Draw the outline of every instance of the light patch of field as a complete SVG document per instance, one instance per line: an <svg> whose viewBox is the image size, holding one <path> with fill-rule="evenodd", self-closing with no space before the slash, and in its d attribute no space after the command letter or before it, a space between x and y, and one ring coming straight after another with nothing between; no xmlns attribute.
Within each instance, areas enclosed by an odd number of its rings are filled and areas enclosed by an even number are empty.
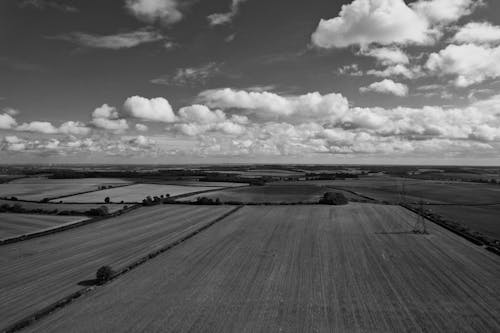
<svg viewBox="0 0 500 333"><path fill-rule="evenodd" d="M500 332L500 294L498 290L500 271L500 258L433 224L429 225L430 236L407 234L416 218L414 214L398 206L359 204L345 206L282 206L246 207L185 242L89 295L44 318L28 328L27 332L115 332L125 330L147 332L169 331L174 332L408 332Z"/></svg>
<svg viewBox="0 0 500 333"><path fill-rule="evenodd" d="M234 201L246 203L292 203L296 202L313 203L313 202L317 203L324 193L329 191L329 189L319 186L313 185L304 185L300 184L294 185L274 185L274 183L262 186L256 186L242 187L227 189L191 196L181 199L181 201L195 201L197 197L206 197L214 199L218 198L222 202L229 202Z"/></svg>
<svg viewBox="0 0 500 333"><path fill-rule="evenodd" d="M104 202L106 196L110 198L111 202L118 203L122 202L127 203L133 203L142 202L142 200L148 196L156 196L165 195L176 196L196 192L207 191L217 189L217 187L189 186L171 185L146 184L135 184L133 185L81 194L79 195L65 197L57 201L76 203L95 203Z"/></svg>
<svg viewBox="0 0 500 333"><path fill-rule="evenodd" d="M0 184L0 197L5 197L9 198L13 196L19 199L39 201L45 198L51 198L73 194L88 191L97 190L101 185L112 186L123 185L129 182L120 179L104 178L61 179L50 179L42 177L38 177L36 178L27 178L17 179L7 183Z"/></svg>
<svg viewBox="0 0 500 333"><path fill-rule="evenodd" d="M0 239L5 239L47 229L71 222L76 222L88 219L88 217L78 216L60 216L50 215L28 214L6 213L0 213Z"/></svg>
<svg viewBox="0 0 500 333"><path fill-rule="evenodd" d="M114 269L118 269L168 244L172 243L229 211L235 207L210 206L162 205L151 207L143 207L111 219L46 236L0 247L0 261L2 269L0 276L0 331L7 326L82 288L78 283L94 279L96 270L103 265L111 265Z"/></svg>
<svg viewBox="0 0 500 333"><path fill-rule="evenodd" d="M31 202L4 200L0 199L0 206L6 204L10 206L14 205L18 205L25 209L30 210L43 209L41 210L52 211L56 210L59 212L66 211L70 211L85 212L91 209L96 208L103 206L107 207L109 213L113 213L124 208L126 206L123 204L64 204L48 202L47 203Z"/></svg>

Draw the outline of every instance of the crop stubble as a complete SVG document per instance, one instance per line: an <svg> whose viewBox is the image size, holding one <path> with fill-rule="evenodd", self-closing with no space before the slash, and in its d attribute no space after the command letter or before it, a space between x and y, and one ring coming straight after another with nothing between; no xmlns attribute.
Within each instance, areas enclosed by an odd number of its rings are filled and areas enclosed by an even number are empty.
<svg viewBox="0 0 500 333"><path fill-rule="evenodd" d="M382 332L421 331L461 331L494 332L500 329L500 296L498 290L500 258L435 225L429 225L430 235L425 236L408 233L416 218L412 213L397 206L362 204L351 204L347 206L270 206L246 207L184 243L84 298L43 319L27 330L34 332L142 331L155 332L211 331L222 332L257 331L378 331Z"/></svg>

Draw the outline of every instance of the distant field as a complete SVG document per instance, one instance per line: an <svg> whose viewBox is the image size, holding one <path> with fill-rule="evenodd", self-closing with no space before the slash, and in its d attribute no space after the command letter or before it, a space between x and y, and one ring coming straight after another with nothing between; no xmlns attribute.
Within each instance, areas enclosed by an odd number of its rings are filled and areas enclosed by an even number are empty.
<svg viewBox="0 0 500 333"><path fill-rule="evenodd" d="M155 196L166 195L175 196L190 193L217 189L217 187L187 186L173 185L142 184L136 184L120 188L109 189L93 192L67 197L60 199L64 202L88 203L97 202L104 202L105 198L109 197L112 202L118 203L122 201L126 203L135 202L141 202L147 196Z"/></svg>
<svg viewBox="0 0 500 333"><path fill-rule="evenodd" d="M248 177L250 178L254 177L271 176L287 177L288 176L299 176L305 173L295 171L275 169L256 169L254 170L209 170L207 171L229 174L238 174L244 177Z"/></svg>
<svg viewBox="0 0 500 333"><path fill-rule="evenodd" d="M401 200L400 193L404 185L404 189L408 200L415 201L422 199L429 202L438 203L473 204L500 202L500 186L496 185L462 182L420 180L385 176L381 177L362 177L358 179L334 180L304 181L293 182L293 184L312 184L349 189L361 194L369 196L379 200L398 202Z"/></svg>
<svg viewBox="0 0 500 333"><path fill-rule="evenodd" d="M215 199L218 198L223 202L235 201L242 202L262 203L265 202L271 203L292 202L317 202L324 193L329 190L320 186L303 184L291 185L280 185L268 184L270 185L242 187L227 189L192 196L181 199L181 201L192 201L201 196Z"/></svg>
<svg viewBox="0 0 500 333"><path fill-rule="evenodd" d="M100 185L113 186L127 184L128 182L124 180L111 178L93 178L71 179L49 179L42 177L37 178L25 178L14 180L8 183L0 184L0 197L10 197L14 196L19 199L39 201L45 198L52 198L86 191L97 190Z"/></svg>
<svg viewBox="0 0 500 333"><path fill-rule="evenodd" d="M238 187L247 186L250 184L246 183L222 182L216 182L196 181L168 181L168 184L173 185L189 186L204 187L220 187L218 188L227 187Z"/></svg>
<svg viewBox="0 0 500 333"><path fill-rule="evenodd" d="M48 215L28 214L6 213L0 213L0 239L8 238L47 229L64 223L81 221L89 218L88 217L80 216L60 216Z"/></svg>
<svg viewBox="0 0 500 333"><path fill-rule="evenodd" d="M500 203L499 205L485 206L445 206L433 205L425 206L425 208L444 217L468 227L472 230L477 231L487 236L500 240Z"/></svg>
<svg viewBox="0 0 500 333"><path fill-rule="evenodd" d="M138 332L367 332L500 332L500 295L498 289L498 278L500 274L500 258L433 224L429 226L431 234L426 236L405 233L415 221L415 215L400 207L383 205L351 204L347 206L328 206L246 207L194 237L87 296L82 298L28 327L27 332L117 332L126 330Z"/></svg>
<svg viewBox="0 0 500 333"><path fill-rule="evenodd" d="M53 302L82 288L78 283L95 277L96 270L103 265L111 265L114 269L119 268L153 251L178 239L227 212L235 207L193 206L162 205L160 206L140 208L129 213L107 220L55 234L0 247L0 261L2 265L2 272L0 276L0 332L5 327Z"/></svg>
<svg viewBox="0 0 500 333"><path fill-rule="evenodd" d="M9 206L16 205L20 205L22 208L30 210L40 209L50 211L56 210L57 208L58 212L65 211L72 211L85 212L91 210L89 209L98 208L102 206L106 206L108 208L108 212L111 213L115 212L124 208L124 204L66 204L55 203L47 202L49 203L27 202L20 201L4 200L0 199L0 206L4 204L8 204Z"/></svg>

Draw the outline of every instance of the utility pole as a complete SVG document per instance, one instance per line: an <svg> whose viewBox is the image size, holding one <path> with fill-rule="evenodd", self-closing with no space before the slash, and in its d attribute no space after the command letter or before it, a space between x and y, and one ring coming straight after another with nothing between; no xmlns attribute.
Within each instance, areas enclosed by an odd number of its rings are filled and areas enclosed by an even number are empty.
<svg viewBox="0 0 500 333"><path fill-rule="evenodd" d="M417 219L413 229L413 233L418 234L427 234L426 225L425 219L423 215L424 213L424 203L422 199L420 199L419 204L419 209L418 207L419 214L415 214L417 215Z"/></svg>

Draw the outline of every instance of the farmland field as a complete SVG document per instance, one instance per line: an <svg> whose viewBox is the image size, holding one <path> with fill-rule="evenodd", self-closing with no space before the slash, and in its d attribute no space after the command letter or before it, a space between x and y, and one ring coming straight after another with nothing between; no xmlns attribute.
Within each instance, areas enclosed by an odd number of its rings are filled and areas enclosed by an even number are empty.
<svg viewBox="0 0 500 333"><path fill-rule="evenodd" d="M312 332L316 331L395 332L498 332L500 328L500 294L498 288L500 272L500 258L433 224L429 225L430 235L407 234L416 218L412 213L398 206L358 204L344 206L278 206L246 207L185 242L85 297L40 320L26 330L32 332L114 332L118 331L177 332L195 331L226 332Z"/></svg>
<svg viewBox="0 0 500 333"><path fill-rule="evenodd" d="M191 206L162 205L160 206L140 208L129 213L103 221L47 236L0 247L0 260L2 267L0 278L0 293L2 300L0 304L0 326L4 327L82 288L78 283L95 277L96 270L103 265L110 265L114 268L119 268L153 251L178 239L229 211L235 207Z"/></svg>
<svg viewBox="0 0 500 333"><path fill-rule="evenodd" d="M28 214L6 213L0 213L0 239L4 239L50 228L54 227L61 224L80 221L87 219L89 217L79 216L60 216L48 215Z"/></svg>
<svg viewBox="0 0 500 333"><path fill-rule="evenodd" d="M416 201L422 199L429 202L438 203L471 204L480 204L498 202L500 203L500 186L487 184L463 182L419 180L404 178L382 176L384 177L362 177L358 179L306 181L294 182L294 184L311 184L349 189L361 194L369 196L375 199L396 202L400 201L400 194L403 183L406 194L407 200Z"/></svg>
<svg viewBox="0 0 500 333"><path fill-rule="evenodd" d="M287 202L317 202L324 193L329 190L320 186L303 184L289 185L279 185L269 184L271 185L242 187L221 190L204 194L194 195L180 200L183 201L192 201L201 196L215 199L218 198L223 202L235 201L249 203L255 203L270 202L274 203Z"/></svg>
<svg viewBox="0 0 500 333"><path fill-rule="evenodd" d="M65 211L70 211L85 212L91 210L89 209L98 208L102 206L106 206L108 208L108 212L111 213L115 212L124 208L124 204L65 204L55 203L49 202L45 203L4 200L0 199L0 206L6 204L10 206L14 205L18 205L27 210L34 210L39 209L48 211L52 211L57 209L58 212Z"/></svg>
<svg viewBox="0 0 500 333"><path fill-rule="evenodd" d="M114 186L127 184L128 182L120 179L106 178L93 178L71 179L49 179L42 177L35 178L24 178L11 181L11 182L0 184L0 197L10 197L14 196L20 199L27 200L33 200L38 201L47 198L52 198L86 191L97 190L101 185Z"/></svg>
<svg viewBox="0 0 500 333"><path fill-rule="evenodd" d="M187 186L171 185L144 184L136 184L119 188L109 189L72 196L59 199L64 202L81 203L89 203L104 202L105 197L110 197L111 202L118 203L122 201L126 203L132 203L141 202L147 196L157 196L169 194L171 196L175 196L195 192L205 191L217 189L217 187Z"/></svg>
<svg viewBox="0 0 500 333"><path fill-rule="evenodd" d="M452 221L458 222L464 226L468 227L472 230L477 231L487 236L500 240L500 203L499 205L481 206L466 206L444 205L431 205L425 206L426 209L435 213Z"/></svg>

